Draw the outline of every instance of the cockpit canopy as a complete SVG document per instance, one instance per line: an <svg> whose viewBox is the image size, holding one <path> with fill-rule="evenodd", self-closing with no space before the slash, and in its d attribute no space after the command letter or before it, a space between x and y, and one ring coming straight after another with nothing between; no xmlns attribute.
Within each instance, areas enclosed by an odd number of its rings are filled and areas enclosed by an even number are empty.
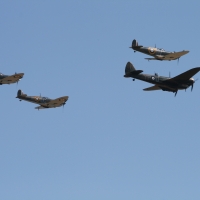
<svg viewBox="0 0 200 200"><path fill-rule="evenodd" d="M158 48L159 50L164 52L165 50L162 48Z"/></svg>
<svg viewBox="0 0 200 200"><path fill-rule="evenodd" d="M49 98L47 97L42 97L43 100L49 100Z"/></svg>

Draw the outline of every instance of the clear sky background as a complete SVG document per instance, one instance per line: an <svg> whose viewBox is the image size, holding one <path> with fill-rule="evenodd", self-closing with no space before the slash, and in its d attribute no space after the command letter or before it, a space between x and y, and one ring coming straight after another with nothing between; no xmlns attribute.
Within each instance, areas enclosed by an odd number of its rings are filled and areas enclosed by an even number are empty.
<svg viewBox="0 0 200 200"><path fill-rule="evenodd" d="M173 93L160 91L144 92L142 88L151 87L149 83L123 78L125 66L128 61L132 62L136 69L140 69L147 73L168 76L170 71L172 77L192 68L200 66L200 54L199 1L160 1L156 0L148 1L61 1L45 0L41 1L9 0L5 1L0 0L0 71L5 74L12 74L16 72L26 73L18 85L1 85L0 111L1 109L0 130L0 200L56 200L101 200L122 199L153 200L200 200L200 81L196 81L192 93L190 88L186 91L179 91L175 98ZM133 52L130 48L133 39L137 39L140 44L146 46L156 46L171 51L189 50L190 53L182 57L179 62L175 61L148 61L144 59L147 55ZM50 109L38 111L33 108L37 105L15 99L18 89L29 95L40 95L55 98L68 95L69 99L64 108ZM193 78L200 78L200 73Z"/></svg>

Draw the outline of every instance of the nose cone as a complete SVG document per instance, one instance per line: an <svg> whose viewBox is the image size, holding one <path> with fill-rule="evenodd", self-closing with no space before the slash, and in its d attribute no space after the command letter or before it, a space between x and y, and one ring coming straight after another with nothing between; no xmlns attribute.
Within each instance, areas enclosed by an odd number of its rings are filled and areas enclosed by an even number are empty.
<svg viewBox="0 0 200 200"><path fill-rule="evenodd" d="M194 83L195 82L194 78L190 78L190 80Z"/></svg>

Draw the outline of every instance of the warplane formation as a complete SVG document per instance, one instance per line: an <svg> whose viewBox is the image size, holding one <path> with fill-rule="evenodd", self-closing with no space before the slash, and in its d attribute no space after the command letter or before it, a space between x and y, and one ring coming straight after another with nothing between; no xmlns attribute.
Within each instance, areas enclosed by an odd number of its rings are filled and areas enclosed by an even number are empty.
<svg viewBox="0 0 200 200"><path fill-rule="evenodd" d="M189 87L191 86L191 91L193 90L193 86L195 82L194 78L192 78L194 75L200 71L200 67L193 68L177 76L173 77L174 78L169 77L159 76L156 72L154 75L144 74L143 75L143 70L136 70L132 64L132 63L128 62L126 65L125 69L125 73L124 77L126 78L130 77L133 78L133 82L136 79L144 81L155 85L153 86L142 90L146 91L161 90L175 93L175 97L179 89L180 90L185 90ZM169 60L169 61L178 59L189 52L184 50L179 52L168 52L162 49L155 48L151 47L144 47L140 45L138 45L138 43L135 39L132 41L132 45L131 47L134 51L134 52L138 51L145 54L153 56L155 58L146 58L144 59L151 60Z"/></svg>
<svg viewBox="0 0 200 200"><path fill-rule="evenodd" d="M16 99L17 98L20 99L21 102L23 100L34 103L41 105L37 107L34 108L40 110L40 109L53 108L63 106L63 108L65 104L69 97L67 96L60 97L56 99L51 99L47 97L35 96L27 96L27 94L25 94L20 90L18 90ZM24 74L25 73L16 73L12 75L5 75L1 73L0 74L0 85L7 84L17 83L23 78Z"/></svg>
<svg viewBox="0 0 200 200"><path fill-rule="evenodd" d="M160 76L156 73L153 75L141 73L144 71L142 70L136 70L132 63L128 62L125 68L125 73L124 78L133 78L133 82L136 79L144 81L149 83L154 84L154 86L143 89L144 91L148 91L161 90L175 93L175 97L179 89L180 90L185 90L190 87L192 92L195 81L193 76L200 71L200 67L193 68L187 71L172 78L168 77ZM143 47L142 45L138 45L138 42L134 39L131 47L135 52L137 51L154 57L152 58L144 58L150 60L167 60L169 61L178 59L189 52L184 50L179 52L169 52L159 48L153 47ZM51 99L47 97L35 96L28 96L18 89L17 98L21 101L23 100L40 105L34 108L39 110L42 109L60 107L65 105L69 97L67 96L60 97L56 99ZM4 75L0 72L0 85L7 84L18 83L23 77L25 73L16 73L12 75Z"/></svg>
<svg viewBox="0 0 200 200"><path fill-rule="evenodd" d="M136 70L133 65L129 62L126 65L125 69L125 73L124 77L128 78L129 77L133 78L133 82L136 78L137 79L150 83L154 84L154 86L147 88L146 88L142 90L147 91L160 90L167 91L175 93L175 97L179 89L180 90L185 90L189 87L191 86L191 91L193 90L193 86L195 82L195 80L191 77L200 71L200 67L194 68L187 71L179 75L172 78L168 77L160 76L156 73L153 75L146 74L142 74L143 71L141 70Z"/></svg>

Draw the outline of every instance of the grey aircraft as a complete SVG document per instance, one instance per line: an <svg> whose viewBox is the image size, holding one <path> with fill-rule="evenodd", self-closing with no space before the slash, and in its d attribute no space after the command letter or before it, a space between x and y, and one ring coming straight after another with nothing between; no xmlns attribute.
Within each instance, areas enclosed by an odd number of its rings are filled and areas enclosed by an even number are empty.
<svg viewBox="0 0 200 200"><path fill-rule="evenodd" d="M5 75L1 73L0 74L0 85L5 84L19 83L17 82L21 80L21 78L23 78L24 74L25 73L16 73L12 75Z"/></svg>
<svg viewBox="0 0 200 200"><path fill-rule="evenodd" d="M53 108L57 107L64 106L69 97L67 96L60 97L56 99L49 99L48 97L34 96L27 96L27 94L25 94L20 90L18 90L17 95L16 99L17 98L21 100L19 101L23 100L33 103L39 104L40 106L34 108L39 110L40 109Z"/></svg>
<svg viewBox="0 0 200 200"><path fill-rule="evenodd" d="M180 57L190 52L185 50L178 52L173 52L165 51L165 50L161 48L151 47L143 47L142 45L138 45L138 42L134 39L132 42L132 46L129 48L131 48L135 51L133 52L139 51L139 52L155 57L153 58L146 58L144 59L151 60L161 60L159 61L167 60L169 61L178 59L178 61Z"/></svg>
<svg viewBox="0 0 200 200"><path fill-rule="evenodd" d="M124 77L129 77L133 78L133 82L136 78L137 79L150 83L155 85L153 86L142 90L146 91L161 90L175 93L175 97L179 89L180 90L185 90L189 87L191 86L191 91L193 90L193 86L195 82L195 81L192 77L197 73L200 71L200 67L194 68L191 69L179 75L172 78L169 77L159 76L156 72L155 75L143 74L141 73L144 71L140 70L136 70L133 65L129 62L126 65L125 69L125 73Z"/></svg>

